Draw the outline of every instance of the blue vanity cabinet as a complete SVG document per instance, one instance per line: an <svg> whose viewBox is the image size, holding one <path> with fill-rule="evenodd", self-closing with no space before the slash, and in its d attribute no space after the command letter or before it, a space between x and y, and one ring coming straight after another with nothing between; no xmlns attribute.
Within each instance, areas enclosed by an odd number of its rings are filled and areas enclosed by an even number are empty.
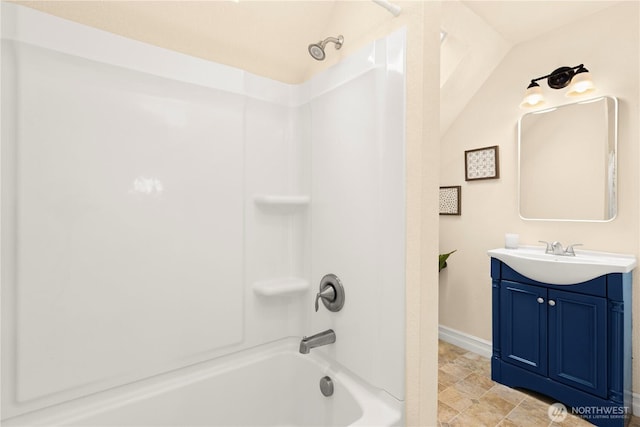
<svg viewBox="0 0 640 427"><path fill-rule="evenodd" d="M492 379L507 386L525 388L545 394L566 405L569 412L579 414L597 426L624 426L628 422L631 411L631 273L615 273L602 276L589 281L572 285L556 285L537 282L521 275L499 260L492 258L491 265L493 292L493 334Z"/></svg>
<svg viewBox="0 0 640 427"><path fill-rule="evenodd" d="M546 288L528 285L511 281L504 281L500 289L500 311L502 354L504 359L515 365L541 375L547 375L547 307L544 302L547 298L547 292Z"/></svg>
<svg viewBox="0 0 640 427"><path fill-rule="evenodd" d="M606 377L607 367L606 298L598 297L563 291L549 290L547 302L555 305L547 305L549 322L548 331L549 352L548 373L549 378L596 395L603 398L607 397Z"/></svg>

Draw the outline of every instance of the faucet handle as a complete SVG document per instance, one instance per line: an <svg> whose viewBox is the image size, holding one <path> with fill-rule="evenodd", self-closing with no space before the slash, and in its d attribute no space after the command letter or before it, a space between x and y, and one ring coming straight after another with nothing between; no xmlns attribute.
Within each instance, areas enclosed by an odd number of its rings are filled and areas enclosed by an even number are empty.
<svg viewBox="0 0 640 427"><path fill-rule="evenodd" d="M574 256L576 255L574 249L575 246L583 246L583 244L576 243L574 244L570 244L565 250L565 254L570 256Z"/></svg>
<svg viewBox="0 0 640 427"><path fill-rule="evenodd" d="M335 288L331 285L327 285L318 293L317 294L315 300L315 311L317 312L319 308L319 302L320 298L327 301L332 302L336 299L336 293Z"/></svg>
<svg viewBox="0 0 640 427"><path fill-rule="evenodd" d="M552 246L550 242L539 240L540 243L544 243L546 246L545 250L545 254L553 253L552 252Z"/></svg>
<svg viewBox="0 0 640 427"><path fill-rule="evenodd" d="M345 293L344 288L339 278L334 274L326 274L321 280L319 287L319 291L316 296L315 301L315 311L317 312L319 308L319 302L321 298L323 303L329 311L334 312L340 311L343 307L345 300Z"/></svg>

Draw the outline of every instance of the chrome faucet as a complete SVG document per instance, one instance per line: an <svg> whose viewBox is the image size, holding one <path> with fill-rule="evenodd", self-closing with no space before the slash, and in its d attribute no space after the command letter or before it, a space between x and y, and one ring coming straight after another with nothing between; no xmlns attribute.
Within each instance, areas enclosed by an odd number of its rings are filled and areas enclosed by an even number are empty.
<svg viewBox="0 0 640 427"><path fill-rule="evenodd" d="M576 256L574 249L575 246L582 246L582 244L573 244L569 245L566 249L563 249L562 245L559 241L555 241L552 243L545 241L538 241L541 243L545 243L546 247L545 254L550 254L564 256Z"/></svg>
<svg viewBox="0 0 640 427"><path fill-rule="evenodd" d="M571 244L565 249L564 254L564 255L571 256L576 256L574 249L575 246L583 246L583 244Z"/></svg>
<svg viewBox="0 0 640 427"><path fill-rule="evenodd" d="M327 330L319 333L309 337L304 336L300 343L299 352L303 354L308 354L312 348L323 346L329 344L335 343L336 339L335 332L331 329Z"/></svg>
<svg viewBox="0 0 640 427"><path fill-rule="evenodd" d="M564 255L564 250L561 243L558 241L554 241L551 246L552 250L552 253L555 255Z"/></svg>

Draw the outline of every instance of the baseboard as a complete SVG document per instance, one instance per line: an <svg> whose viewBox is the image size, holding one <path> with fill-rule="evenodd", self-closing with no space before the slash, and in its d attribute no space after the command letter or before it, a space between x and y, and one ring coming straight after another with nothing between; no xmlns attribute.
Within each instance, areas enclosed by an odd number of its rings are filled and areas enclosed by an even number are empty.
<svg viewBox="0 0 640 427"><path fill-rule="evenodd" d="M639 416L640 414L640 394L636 393L632 393L632 412L635 416Z"/></svg>
<svg viewBox="0 0 640 427"><path fill-rule="evenodd" d="M492 354L492 343L488 341L442 325L439 325L439 339L480 355L487 358L490 358ZM634 403L635 401L635 395L634 397Z"/></svg>

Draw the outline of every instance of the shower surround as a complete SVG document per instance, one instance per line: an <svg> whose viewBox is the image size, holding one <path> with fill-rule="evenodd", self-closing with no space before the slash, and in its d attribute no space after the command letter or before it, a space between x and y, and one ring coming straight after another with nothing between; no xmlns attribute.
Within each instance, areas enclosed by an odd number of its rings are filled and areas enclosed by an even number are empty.
<svg viewBox="0 0 640 427"><path fill-rule="evenodd" d="M287 85L232 68L141 43L9 3L2 3L2 249L2 425L64 424L95 413L107 413L132 394L153 396L193 375L217 382L208 372L278 346L292 347L292 359L325 360L311 387L327 372L337 372L336 386L356 382L401 412L404 397L405 205L404 185L405 33L403 29L373 43L301 85ZM341 312L314 311L313 302L321 277L334 272L345 286L346 302ZM313 355L295 355L300 337L331 328L336 332L336 343L312 350ZM357 423L353 418L323 416L324 426ZM211 391L214 406L243 408L241 402L220 402L221 393ZM122 411L122 425L137 425L131 411ZM229 421L200 420L209 426ZM251 375L239 376L236 381L247 382ZM134 411L154 411L143 405Z"/></svg>

